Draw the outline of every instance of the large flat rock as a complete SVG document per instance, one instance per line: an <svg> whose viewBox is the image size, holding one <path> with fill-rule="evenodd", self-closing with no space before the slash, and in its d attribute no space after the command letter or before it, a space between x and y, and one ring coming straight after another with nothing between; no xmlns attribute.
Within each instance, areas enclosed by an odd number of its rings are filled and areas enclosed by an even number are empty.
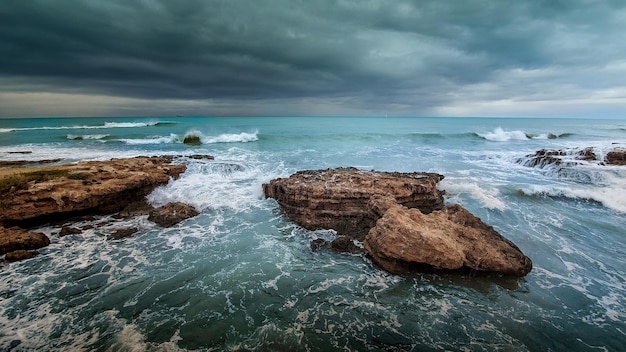
<svg viewBox="0 0 626 352"><path fill-rule="evenodd" d="M172 177L176 178L187 169L185 165L172 165L172 157L138 157L125 159L115 159L107 161L93 161L50 166L6 170L0 179L2 186L0 190L0 224L18 224L24 228L43 220L56 220L82 213L107 214L122 210L130 202L142 199L156 187L167 184Z"/></svg>
<svg viewBox="0 0 626 352"><path fill-rule="evenodd" d="M300 171L287 178L280 178L263 185L264 195L277 201L290 219L306 229L334 229L340 234L356 239L362 240L379 217L372 215L366 205L373 195L391 195L397 203L413 208L419 208L422 212L427 213L443 207L443 194L435 186L444 176L432 173L406 173L367 171L354 168L338 168L334 169Z"/></svg>

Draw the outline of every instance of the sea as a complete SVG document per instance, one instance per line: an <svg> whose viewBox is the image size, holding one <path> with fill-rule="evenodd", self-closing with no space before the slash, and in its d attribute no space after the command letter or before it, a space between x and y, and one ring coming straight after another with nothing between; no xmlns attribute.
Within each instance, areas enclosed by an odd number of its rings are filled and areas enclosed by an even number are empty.
<svg viewBox="0 0 626 352"><path fill-rule="evenodd" d="M0 161L62 159L61 163L152 155L174 155L188 170L178 179L153 191L147 200L156 207L176 200L195 206L202 214L170 228L161 228L142 217L126 220L104 215L80 221L81 233L59 237L60 225L45 225L32 230L47 233L52 243L32 259L3 265L0 269L0 351L544 351L626 351L626 166L603 165L602 158L613 148L626 146L626 119L443 118L373 117L109 117L0 119ZM447 204L460 204L513 242L533 261L533 270L524 278L442 272L392 275L375 266L366 255L311 251L310 241L320 238L331 240L337 235L332 229L306 230L289 221L274 200L263 198L262 184L301 170L352 167L367 170L440 173L446 177L439 184ZM568 162L530 167L529 156L541 149L561 150ZM139 227L140 231L130 238L115 240L108 235L115 228ZM577 151L592 146L598 161L577 161ZM188 135L200 136L200 145L183 144ZM184 158L196 154L213 155L214 160Z"/></svg>

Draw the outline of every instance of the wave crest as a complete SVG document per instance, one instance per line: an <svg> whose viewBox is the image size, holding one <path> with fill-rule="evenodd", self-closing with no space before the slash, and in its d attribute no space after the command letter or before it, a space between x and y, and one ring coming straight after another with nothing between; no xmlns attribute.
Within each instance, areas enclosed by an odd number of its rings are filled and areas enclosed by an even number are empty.
<svg viewBox="0 0 626 352"><path fill-rule="evenodd" d="M523 131L517 130L507 131L500 127L496 127L493 132L489 132L481 133L476 132L475 135L479 137L490 141L503 142L514 140L546 139L555 139L569 137L573 135L572 133L563 133L559 134L549 133L542 133L535 135L527 133Z"/></svg>

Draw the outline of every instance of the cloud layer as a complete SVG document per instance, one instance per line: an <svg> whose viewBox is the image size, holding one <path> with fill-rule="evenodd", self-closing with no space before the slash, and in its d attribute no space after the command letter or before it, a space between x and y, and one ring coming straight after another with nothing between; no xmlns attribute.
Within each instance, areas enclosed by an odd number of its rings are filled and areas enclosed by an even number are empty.
<svg viewBox="0 0 626 352"><path fill-rule="evenodd" d="M97 1L48 0L12 1L0 2L0 116L197 114L201 115L399 115L572 116L622 116L626 110L626 8L621 1L550 0L505 2L496 0L452 1L323 0L317 1L281 0L215 0L211 1L121 0Z"/></svg>

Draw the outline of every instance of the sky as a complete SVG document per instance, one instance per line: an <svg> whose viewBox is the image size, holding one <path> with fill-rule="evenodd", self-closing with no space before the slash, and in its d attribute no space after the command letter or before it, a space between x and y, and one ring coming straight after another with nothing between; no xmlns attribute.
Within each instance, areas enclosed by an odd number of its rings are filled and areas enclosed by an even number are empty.
<svg viewBox="0 0 626 352"><path fill-rule="evenodd" d="M620 0L301 0L1 0L0 5L0 117L79 116L459 116L572 117L605 118L626 117L626 1Z"/></svg>

